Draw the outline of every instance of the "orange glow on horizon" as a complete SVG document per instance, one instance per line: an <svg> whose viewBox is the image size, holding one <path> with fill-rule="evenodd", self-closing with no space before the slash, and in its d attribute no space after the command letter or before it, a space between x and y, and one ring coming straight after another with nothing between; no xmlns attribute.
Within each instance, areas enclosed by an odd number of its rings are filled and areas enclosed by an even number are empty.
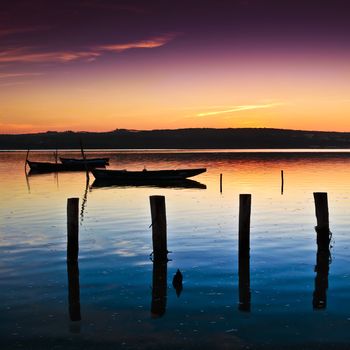
<svg viewBox="0 0 350 350"><path fill-rule="evenodd" d="M185 57L175 62L171 59L160 64L150 60L140 65L138 61L117 66L103 66L87 62L82 66L51 71L43 71L38 68L28 71L14 71L0 74L0 133L24 133L52 131L110 131L119 128L142 130L208 127L215 128L259 127L306 130L337 131L350 131L350 103L348 83L350 76L349 62L343 60L335 66L323 61L295 63L293 69L288 68L288 63L275 65L266 58L258 63L243 61L233 64L228 58L213 65L211 61L196 65L195 61L188 61ZM149 42L140 42L141 46L165 44L170 37L165 36ZM68 56L63 59L74 59Z"/></svg>

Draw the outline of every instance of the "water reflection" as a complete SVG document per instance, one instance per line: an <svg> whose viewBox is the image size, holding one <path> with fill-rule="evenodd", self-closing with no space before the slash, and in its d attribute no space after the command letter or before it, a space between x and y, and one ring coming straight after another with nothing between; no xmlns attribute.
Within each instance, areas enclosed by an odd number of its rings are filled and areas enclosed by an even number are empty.
<svg viewBox="0 0 350 350"><path fill-rule="evenodd" d="M250 259L249 255L239 254L239 272L238 270L239 276L239 303L238 308L240 311L251 312L251 302L250 279Z"/></svg>
<svg viewBox="0 0 350 350"><path fill-rule="evenodd" d="M328 284L329 266L332 260L330 251L329 247L331 234L327 228L327 231L316 229L317 235L317 250L315 272L316 272L315 283L315 287L313 295L313 309L326 309L327 305L327 294ZM328 236L328 240L324 238Z"/></svg>
<svg viewBox="0 0 350 350"><path fill-rule="evenodd" d="M350 155L319 156L216 154L125 154L109 152L100 156L112 155L112 166L136 170L142 162L154 169L207 166L208 172L195 178L209 186L207 190L180 190L117 186L113 189L86 191L85 172L59 173L59 191L56 186L54 174L29 176L31 191L29 196L23 174L23 154L0 154L0 193L1 269L0 290L3 307L1 312L2 344L7 341L7 348L16 348L15 341L23 339L24 344L40 334L54 347L67 345L77 348L87 348L87 342L104 340L116 348L133 347L126 341L138 338L134 348L149 347L167 348L166 343L172 334L179 339L188 339L188 344L206 347L204 341L215 339L217 348L223 345L221 335L232 344L235 337L253 348L265 347L299 349L309 343L331 348L349 344L349 259L349 237L348 233L350 188ZM145 259L151 249L150 216L148 199L150 195L165 195L168 204L169 234L175 262L169 262L170 280L167 286L167 264L153 263L153 283L149 263ZM66 236L63 232L66 225L65 203L71 196L89 200L84 206L84 227L80 238L84 253L84 293L79 296L79 267L60 264L66 252ZM330 198L330 211L337 244L331 251L334 262L330 267L330 251L315 248L312 226L315 214L312 195L313 191L328 191ZM231 229L237 224L238 205L234 199L240 193L251 193L254 197L252 243L254 247L252 259L241 260L238 267L238 242ZM177 299L171 283L178 266L191 279L191 286ZM225 174L225 192L220 196L218 180L221 173ZM281 168L286 176L284 193L281 197ZM81 323L82 334L72 337L67 330L78 331ZM36 156L45 162L47 152ZM238 275L234 282L228 278L234 273ZM65 339L66 343L55 343L55 339ZM62 298L70 303L62 308ZM233 285L238 296L232 298ZM237 261L234 268L230 262L236 257ZM327 311L312 312L316 310L327 307ZM159 345L158 337L165 342Z"/></svg>
<svg viewBox="0 0 350 350"><path fill-rule="evenodd" d="M206 185L196 181L187 179L185 180L168 180L158 181L152 180L136 181L117 181L95 180L91 187L93 188L116 187L116 188L123 187L143 187L166 188L188 188L207 189Z"/></svg>
<svg viewBox="0 0 350 350"><path fill-rule="evenodd" d="M183 289L183 277L181 272L178 268L177 271L173 278L172 284L176 292L177 297L179 297L180 296Z"/></svg>
<svg viewBox="0 0 350 350"><path fill-rule="evenodd" d="M68 292L69 312L69 316L71 321L81 321L80 302L80 296L79 273L79 269L78 262L67 262L68 284Z"/></svg>
<svg viewBox="0 0 350 350"><path fill-rule="evenodd" d="M154 319L155 318L161 317L165 314L166 310L167 294L167 262L153 261L153 270L152 287L152 291L151 314Z"/></svg>
<svg viewBox="0 0 350 350"><path fill-rule="evenodd" d="M90 178L87 171L86 176L86 181L84 193L82 200L81 211L80 210L81 225L83 222L84 218L84 214L85 208L87 204L87 200L88 192L90 188L89 186Z"/></svg>
<svg viewBox="0 0 350 350"><path fill-rule="evenodd" d="M29 181L29 177L27 172L25 168L25 176L27 188L29 195L31 192L30 183Z"/></svg>

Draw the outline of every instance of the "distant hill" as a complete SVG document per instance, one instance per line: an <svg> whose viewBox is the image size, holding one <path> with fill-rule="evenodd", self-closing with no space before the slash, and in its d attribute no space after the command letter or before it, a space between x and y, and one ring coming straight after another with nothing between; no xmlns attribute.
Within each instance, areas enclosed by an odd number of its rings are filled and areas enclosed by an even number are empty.
<svg viewBox="0 0 350 350"><path fill-rule="evenodd" d="M171 149L189 149L193 148L202 149L229 149L240 148L244 149L269 148L350 148L350 133L332 132L306 131L260 128L215 129L203 128L194 128L190 129L161 130L139 131L120 129L110 132L51 132L32 134L0 135L0 149L72 149L79 148L79 140L83 139L84 149L96 149L100 148L111 149L158 149L162 148Z"/></svg>

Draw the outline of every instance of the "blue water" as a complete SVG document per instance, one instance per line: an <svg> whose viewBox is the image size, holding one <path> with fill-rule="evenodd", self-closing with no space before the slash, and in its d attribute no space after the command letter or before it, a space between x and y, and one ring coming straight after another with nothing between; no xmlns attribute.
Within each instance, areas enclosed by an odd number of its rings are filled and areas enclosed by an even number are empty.
<svg viewBox="0 0 350 350"><path fill-rule="evenodd" d="M145 166L149 169L197 167L207 167L208 171L193 179L206 185L206 189L192 188L116 187L95 188L92 176L87 186L84 172L24 176L24 152L0 153L0 298L0 331L3 349L94 349L98 347L118 349L181 349L200 348L219 349L308 349L349 348L350 302L348 295L350 288L349 224L350 218L350 153L323 154L212 152L179 151L175 152L114 152L102 151L93 156L111 156L111 168L141 169ZM149 256L152 251L152 235L149 196L156 194L166 196L169 260L166 266L166 286L159 301L163 308L162 315L151 313L153 264ZM313 309L316 256L317 252L313 195L315 191L328 191L331 230L333 234L329 272L326 276L326 306L320 310ZM69 197L80 197L80 223L79 284L81 321L70 321L66 256L66 202ZM250 272L251 311L239 311L238 254L238 199L240 193L252 193ZM171 282L178 268L183 273L183 290L178 298ZM52 160L51 152L34 152L29 157L34 160ZM219 189L219 173L223 173L223 193ZM282 195L280 172L284 169L284 187Z"/></svg>

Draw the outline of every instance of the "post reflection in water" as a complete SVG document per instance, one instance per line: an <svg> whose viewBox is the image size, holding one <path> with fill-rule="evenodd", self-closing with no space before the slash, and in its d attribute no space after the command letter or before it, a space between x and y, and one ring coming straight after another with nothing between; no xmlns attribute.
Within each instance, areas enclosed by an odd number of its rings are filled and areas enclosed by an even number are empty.
<svg viewBox="0 0 350 350"><path fill-rule="evenodd" d="M251 302L250 279L250 259L249 255L239 254L239 304L238 308L240 311L251 312Z"/></svg>
<svg viewBox="0 0 350 350"><path fill-rule="evenodd" d="M79 269L78 262L67 262L68 282L68 290L69 312L69 316L71 321L81 321L80 304L80 296L79 273Z"/></svg>
<svg viewBox="0 0 350 350"><path fill-rule="evenodd" d="M325 235L320 233L317 229L317 251L315 271L316 272L315 283L315 289L313 295L313 308L316 310L325 309L327 305L327 294L328 284L329 266L331 262L331 253L329 247L330 240L320 239L320 237ZM328 237L331 235L328 229Z"/></svg>
<svg viewBox="0 0 350 350"><path fill-rule="evenodd" d="M80 222L81 226L84 220L84 213L87 203L87 199L89 188L89 183L90 179L88 175L86 175L86 180L84 194L82 200L82 202L80 214Z"/></svg>
<svg viewBox="0 0 350 350"><path fill-rule="evenodd" d="M152 291L151 314L154 319L155 318L161 317L165 314L166 310L167 294L167 262L157 261L153 261L153 270L152 287Z"/></svg>

